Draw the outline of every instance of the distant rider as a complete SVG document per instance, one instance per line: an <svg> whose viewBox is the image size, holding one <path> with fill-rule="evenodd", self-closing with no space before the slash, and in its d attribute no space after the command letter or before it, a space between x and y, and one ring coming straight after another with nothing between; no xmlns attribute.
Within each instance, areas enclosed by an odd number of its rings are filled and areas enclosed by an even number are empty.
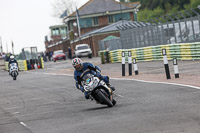
<svg viewBox="0 0 200 133"><path fill-rule="evenodd" d="M8 67L9 71L8 69L10 75L10 64L15 63L16 63L18 67L18 62L17 61L13 55L12 56L11 54L10 59L8 63Z"/></svg>
<svg viewBox="0 0 200 133"><path fill-rule="evenodd" d="M109 87L110 87L114 92L115 88L110 86L109 79L109 77L107 76L102 76L101 73L100 67L96 66L95 66L92 64L88 62L82 63L82 60L79 58L75 58L72 60L72 64L75 69L74 72L74 78L76 82L76 85L77 89L81 90L83 92L84 92L85 96L86 99L89 99L89 95L85 92L84 91L84 90L83 86L81 84L80 77L83 72L88 69L90 69L89 73L93 74L93 75L98 77L100 79L104 81L108 86Z"/></svg>

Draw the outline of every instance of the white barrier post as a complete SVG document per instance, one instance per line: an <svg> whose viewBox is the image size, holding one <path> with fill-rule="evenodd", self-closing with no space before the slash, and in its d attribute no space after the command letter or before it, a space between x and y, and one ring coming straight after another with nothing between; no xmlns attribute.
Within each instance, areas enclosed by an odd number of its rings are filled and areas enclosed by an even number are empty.
<svg viewBox="0 0 200 133"><path fill-rule="evenodd" d="M175 78L179 78L178 63L176 58L173 59L174 70Z"/></svg>
<svg viewBox="0 0 200 133"><path fill-rule="evenodd" d="M137 63L135 58L133 59L134 69L135 75L138 75L139 74L138 69Z"/></svg>
<svg viewBox="0 0 200 133"><path fill-rule="evenodd" d="M169 68L167 56L166 51L166 49L162 49L163 58L165 69L167 79L171 79Z"/></svg>
<svg viewBox="0 0 200 133"><path fill-rule="evenodd" d="M122 51L122 76L125 76L125 53L126 52Z"/></svg>
<svg viewBox="0 0 200 133"><path fill-rule="evenodd" d="M129 70L129 76L133 75L132 74L132 58L131 51L128 51L128 58Z"/></svg>

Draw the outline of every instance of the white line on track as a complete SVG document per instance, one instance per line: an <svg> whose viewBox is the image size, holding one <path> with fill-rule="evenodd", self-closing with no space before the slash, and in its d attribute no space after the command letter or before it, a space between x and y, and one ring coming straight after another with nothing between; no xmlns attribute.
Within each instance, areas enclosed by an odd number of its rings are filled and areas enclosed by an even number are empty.
<svg viewBox="0 0 200 133"><path fill-rule="evenodd" d="M31 129L23 122L21 122L19 123L25 127Z"/></svg>
<svg viewBox="0 0 200 133"><path fill-rule="evenodd" d="M155 81L140 80L136 79L124 78L109 78L115 80L131 81L137 81L147 83L162 84L166 84L179 86L188 87L196 89L200 89L200 87L196 86L189 85L176 83L163 82ZM28 72L30 73L39 74L54 75L59 76L57 75L64 76L73 76L75 75L69 74L62 74L50 73L46 73L32 72Z"/></svg>
<svg viewBox="0 0 200 133"><path fill-rule="evenodd" d="M119 80L123 80L136 81L147 83L161 84L165 84L174 85L188 87L198 89L200 89L200 87L196 86L189 85L176 83L163 82L153 81L140 80L136 79L132 79L118 78L112 78L110 79Z"/></svg>
<svg viewBox="0 0 200 133"><path fill-rule="evenodd" d="M14 113L10 113L13 115L20 114L19 112L12 112Z"/></svg>

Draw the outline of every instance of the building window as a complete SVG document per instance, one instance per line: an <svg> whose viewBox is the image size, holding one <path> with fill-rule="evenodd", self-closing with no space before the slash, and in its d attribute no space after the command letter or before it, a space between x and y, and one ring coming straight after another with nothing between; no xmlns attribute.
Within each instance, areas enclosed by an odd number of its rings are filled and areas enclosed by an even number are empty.
<svg viewBox="0 0 200 133"><path fill-rule="evenodd" d="M73 29L73 21L70 21L69 24L69 31L72 31Z"/></svg>
<svg viewBox="0 0 200 133"><path fill-rule="evenodd" d="M82 20L78 22L80 22L80 27L83 28L92 27L93 24L92 19L93 18L83 18L85 19L80 19Z"/></svg>
<svg viewBox="0 0 200 133"><path fill-rule="evenodd" d="M99 25L98 18L99 17L94 17L93 20L93 24L94 26Z"/></svg>
<svg viewBox="0 0 200 133"><path fill-rule="evenodd" d="M108 16L108 19L109 23L113 23L123 19L124 20L131 20L130 15L130 13L123 13L121 14L122 13Z"/></svg>
<svg viewBox="0 0 200 133"><path fill-rule="evenodd" d="M113 16L111 15L107 17L109 18L108 19L109 23L113 23L114 21L113 20Z"/></svg>
<svg viewBox="0 0 200 133"><path fill-rule="evenodd" d="M60 31L61 35L66 34L67 29L65 27L61 27L63 28L60 28Z"/></svg>
<svg viewBox="0 0 200 133"><path fill-rule="evenodd" d="M130 15L130 13L123 13L121 14L122 13L114 15L114 22L116 22L120 20L131 20Z"/></svg>
<svg viewBox="0 0 200 133"><path fill-rule="evenodd" d="M53 29L52 30L52 35L59 35L59 28L55 28Z"/></svg>

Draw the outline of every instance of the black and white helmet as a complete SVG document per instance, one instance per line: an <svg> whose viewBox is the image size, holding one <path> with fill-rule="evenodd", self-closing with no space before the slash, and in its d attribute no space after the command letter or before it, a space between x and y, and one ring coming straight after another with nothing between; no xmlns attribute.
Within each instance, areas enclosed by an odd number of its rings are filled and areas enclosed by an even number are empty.
<svg viewBox="0 0 200 133"><path fill-rule="evenodd" d="M10 57L11 60L14 60L14 56L12 54Z"/></svg>
<svg viewBox="0 0 200 133"><path fill-rule="evenodd" d="M82 60L79 58L75 58L72 60L72 64L75 69L79 71L82 70L83 66L82 64Z"/></svg>

